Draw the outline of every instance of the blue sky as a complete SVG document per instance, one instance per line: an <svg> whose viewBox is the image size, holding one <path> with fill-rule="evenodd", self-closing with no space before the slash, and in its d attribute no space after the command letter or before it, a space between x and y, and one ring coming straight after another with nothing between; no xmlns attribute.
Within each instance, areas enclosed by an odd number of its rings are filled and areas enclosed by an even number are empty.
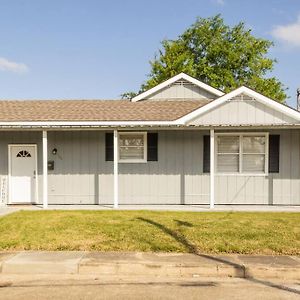
<svg viewBox="0 0 300 300"><path fill-rule="evenodd" d="M244 21L248 27L252 28L254 35L272 40L276 43L269 55L278 59L274 73L289 89L289 104L295 106L296 89L300 84L300 0L253 0L249 1L235 0L159 0L144 1L140 0L114 1L84 0L0 0L0 99L68 99L97 98L110 99L119 98L120 94L127 91L137 90L149 72L149 61L160 46L160 41L166 38L175 38L194 22L197 16L206 17L221 13L227 23L231 25Z"/></svg>

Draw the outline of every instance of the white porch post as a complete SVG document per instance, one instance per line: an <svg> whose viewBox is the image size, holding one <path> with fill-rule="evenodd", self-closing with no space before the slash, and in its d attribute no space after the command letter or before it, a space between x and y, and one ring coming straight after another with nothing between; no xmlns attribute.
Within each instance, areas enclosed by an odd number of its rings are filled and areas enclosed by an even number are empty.
<svg viewBox="0 0 300 300"><path fill-rule="evenodd" d="M212 209L214 208L215 196L215 164L214 160L215 156L214 154L215 150L214 151L215 141L215 134L214 129L211 129L210 132L210 208Z"/></svg>
<svg viewBox="0 0 300 300"><path fill-rule="evenodd" d="M114 208L118 208L119 196L118 176L118 131L116 130L114 130L114 168Z"/></svg>
<svg viewBox="0 0 300 300"><path fill-rule="evenodd" d="M43 208L47 208L48 206L48 158L47 135L47 131L44 130L42 134L43 153Z"/></svg>

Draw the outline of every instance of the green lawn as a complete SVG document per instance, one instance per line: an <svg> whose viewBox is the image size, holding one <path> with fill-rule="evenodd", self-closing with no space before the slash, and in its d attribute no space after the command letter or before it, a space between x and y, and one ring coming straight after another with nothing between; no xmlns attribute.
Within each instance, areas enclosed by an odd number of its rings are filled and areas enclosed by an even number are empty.
<svg viewBox="0 0 300 300"><path fill-rule="evenodd" d="M300 213L274 213L210 212L165 212L143 211L21 211L0 218L0 250L79 250L112 251L144 251L222 253L282 254L300 255Z"/></svg>

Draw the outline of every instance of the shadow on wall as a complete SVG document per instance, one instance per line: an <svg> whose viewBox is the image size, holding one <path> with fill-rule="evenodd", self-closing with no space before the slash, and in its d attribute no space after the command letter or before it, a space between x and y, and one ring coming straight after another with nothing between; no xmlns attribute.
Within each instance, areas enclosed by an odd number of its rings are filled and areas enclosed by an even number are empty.
<svg viewBox="0 0 300 300"><path fill-rule="evenodd" d="M290 288L286 286L263 280L257 279L253 277L245 277L245 266L237 263L232 262L223 258L218 257L201 253L196 246L187 239L184 235L169 228L164 225L150 219L143 218L138 216L137 220L144 222L148 224L156 227L169 236L185 247L185 248L189 253L194 254L200 257L224 264L228 265L235 268L236 277L240 277L244 278L249 281L269 287L281 290L300 295L300 291L296 289ZM194 226L188 222L178 220L174 220L178 225L192 227L190 226Z"/></svg>

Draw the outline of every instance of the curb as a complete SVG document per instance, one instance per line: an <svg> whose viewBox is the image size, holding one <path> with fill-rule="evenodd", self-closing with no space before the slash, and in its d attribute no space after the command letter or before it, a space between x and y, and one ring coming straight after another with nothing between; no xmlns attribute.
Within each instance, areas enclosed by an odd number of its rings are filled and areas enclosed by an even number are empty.
<svg viewBox="0 0 300 300"><path fill-rule="evenodd" d="M138 264L114 263L104 263L96 265L79 265L78 274L85 275L89 275L93 274L97 275L124 276L139 276L144 275L148 276L183 277L217 277L248 278L256 278L261 279L263 278L299 280L300 278L300 268L296 268L290 267L286 268L261 266L246 266L234 267L223 265L206 265L196 266L176 265L153 264L145 263Z"/></svg>
<svg viewBox="0 0 300 300"><path fill-rule="evenodd" d="M30 252L8 253L0 253L0 274L19 275L31 275L46 274L50 275L59 274L97 275L110 276L137 276L192 277L224 277L266 279L285 279L300 280L300 261L298 257L286 256L250 256L236 255L218 256L187 254L149 253L126 253L72 252L48 252L28 251Z"/></svg>
<svg viewBox="0 0 300 300"><path fill-rule="evenodd" d="M217 265L213 265L190 266L182 264L182 265L157 264L145 263L128 264L126 263L103 263L96 265L80 265L78 274L84 275L93 274L97 275L101 275L134 276L139 276L143 275L154 276L177 277L228 277L245 278L245 272L244 268L238 269L232 267Z"/></svg>

